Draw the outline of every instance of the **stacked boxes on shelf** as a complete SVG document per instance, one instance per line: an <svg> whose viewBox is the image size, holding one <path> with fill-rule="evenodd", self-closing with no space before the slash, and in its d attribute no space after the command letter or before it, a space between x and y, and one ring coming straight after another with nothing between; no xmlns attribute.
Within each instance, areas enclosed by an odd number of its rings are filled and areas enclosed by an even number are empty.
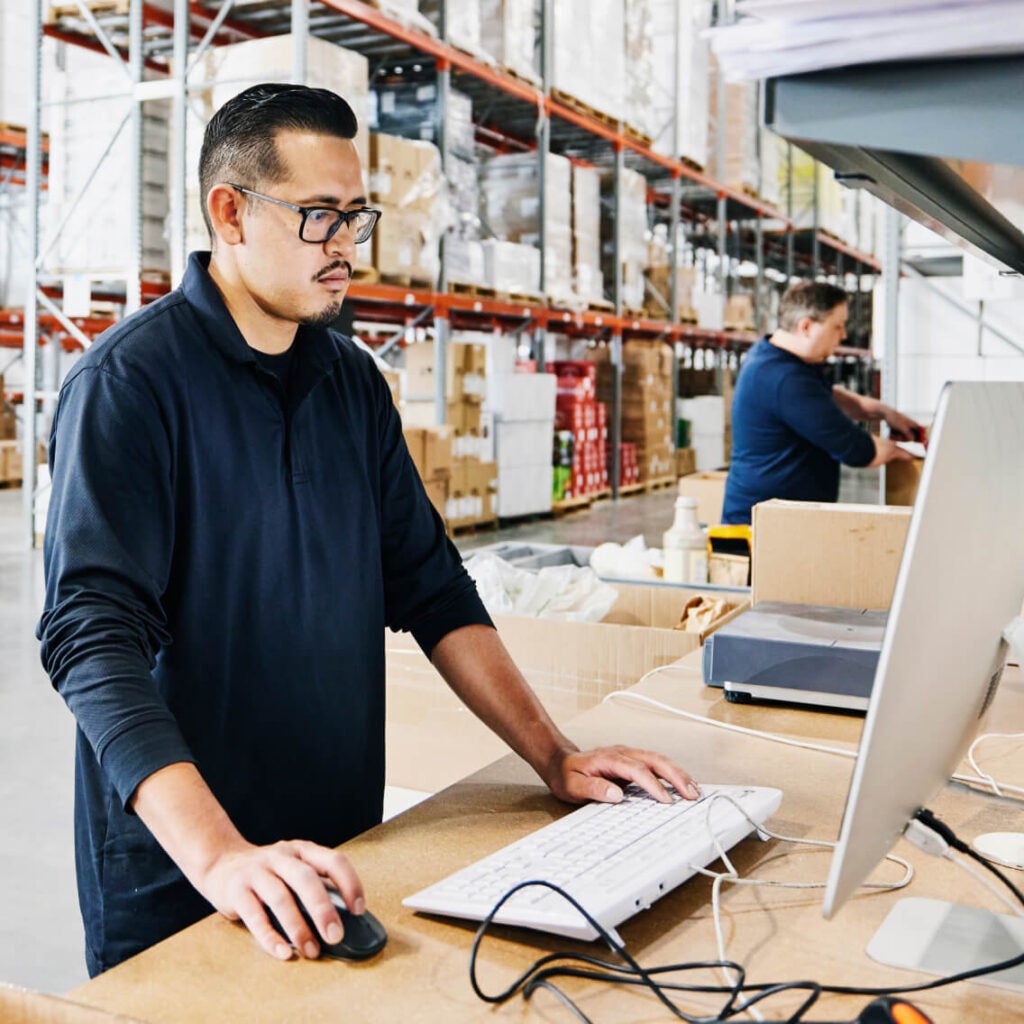
<svg viewBox="0 0 1024 1024"><path fill-rule="evenodd" d="M502 519L549 511L552 499L550 450L555 421L555 378L549 374L517 370L514 338L494 337L490 345L491 361L487 379L487 397L494 416L494 445L498 468L498 511Z"/></svg>
<svg viewBox="0 0 1024 1024"><path fill-rule="evenodd" d="M552 4L554 27L552 38L552 90L583 108L605 116L615 122L622 121L625 90L625 19L624 0L560 0Z"/></svg>
<svg viewBox="0 0 1024 1024"><path fill-rule="evenodd" d="M555 478L561 485L561 499L576 499L606 491L609 485L607 405L597 401L597 367L592 361L553 361L548 367L557 375L557 397L555 427L559 440L558 451L571 444L572 460L568 482L561 479L565 474L556 473Z"/></svg>
<svg viewBox="0 0 1024 1024"><path fill-rule="evenodd" d="M446 349L446 423L451 432L451 472L444 509L449 527L455 529L463 526L493 521L497 514L497 468L491 457L492 441L484 406L487 393L487 346L481 343L452 341ZM405 381L402 414L405 427L430 425L434 420L435 359L433 342L423 342L405 348Z"/></svg>
<svg viewBox="0 0 1024 1024"><path fill-rule="evenodd" d="M603 277L601 269L601 246L600 227L601 223L600 174L597 168L572 165L572 240L573 280L577 294L583 302L602 302L604 298Z"/></svg>
<svg viewBox="0 0 1024 1024"><path fill-rule="evenodd" d="M685 4L675 0L650 0L654 44L653 65L655 76L652 93L653 148L657 152L675 159L683 159L703 169L708 163L708 138L709 44L702 34L711 24L711 0L689 0ZM677 77L677 50L679 72Z"/></svg>
<svg viewBox="0 0 1024 1024"><path fill-rule="evenodd" d="M649 286L646 290L643 308L646 314L655 319L673 319L683 322L697 322L697 312L693 305L693 295L697 272L693 266L678 266L676 272L678 285L676 314L673 318L671 311L671 271L667 238L667 225L657 224L647 245L647 264L644 274Z"/></svg>
<svg viewBox="0 0 1024 1024"><path fill-rule="evenodd" d="M621 442L619 448L620 453L619 468L619 487L631 487L640 483L640 469L638 459L637 444L628 442Z"/></svg>
<svg viewBox="0 0 1024 1024"><path fill-rule="evenodd" d="M707 170L710 176L730 187L756 195L760 194L761 179L758 100L758 85L755 80L726 84L724 117L719 110L718 71L717 62L712 55L709 67L711 82L709 90L709 140ZM724 163L719 167L719 133L724 134Z"/></svg>
<svg viewBox="0 0 1024 1024"><path fill-rule="evenodd" d="M445 138L447 149L446 173L448 180L448 196L450 211L450 226L444 237L444 259L448 281L455 281L473 284L485 284L487 280L483 248L481 241L481 223L479 209L478 163L476 158L475 129L472 117L472 101L469 95L450 89L448 100Z"/></svg>
<svg viewBox="0 0 1024 1024"><path fill-rule="evenodd" d="M540 237L538 159L533 153L494 156L481 166L480 185L482 218L503 245L485 242L485 262L492 274L487 284L501 291L539 292L539 274L537 280L525 280L525 274L532 269L534 256L508 249L510 243L535 249ZM544 188L545 291L555 300L573 294L572 267L572 243L571 164L567 158L550 153L545 157Z"/></svg>
<svg viewBox="0 0 1024 1024"><path fill-rule="evenodd" d="M672 350L666 343L628 342L623 347L622 404L622 440L636 445L639 482L656 481L668 476L674 476L675 464L672 407ZM616 369L609 359L610 353L607 348L593 350L597 365L598 398L609 403L613 400L614 376Z"/></svg>
<svg viewBox="0 0 1024 1024"><path fill-rule="evenodd" d="M720 468L728 459L726 448L726 404L721 395L700 395L690 398L679 398L677 409L678 417L689 422L689 445L696 453L696 471L701 472Z"/></svg>
<svg viewBox="0 0 1024 1024"><path fill-rule="evenodd" d="M626 125L644 139L652 141L659 130L655 114L655 38L654 3L650 0L625 0L624 8L625 26L625 68L623 116Z"/></svg>
<svg viewBox="0 0 1024 1024"><path fill-rule="evenodd" d="M382 278L433 287L439 274L439 237L442 220L440 153L431 142L401 138L383 134L375 134L370 136L370 201L380 207L383 214L373 236L373 263Z"/></svg>
<svg viewBox="0 0 1024 1024"><path fill-rule="evenodd" d="M538 48L540 15L538 0L478 0L480 8L481 42L482 48L500 65L518 77L533 82L540 82L540 65Z"/></svg>
<svg viewBox="0 0 1024 1024"><path fill-rule="evenodd" d="M449 92L444 118L446 154L445 169L447 184L434 211L431 226L437 238L444 236L444 258L447 281L482 285L487 283L480 228L478 173L471 97L452 88ZM440 116L437 104L437 87L435 81L412 80L395 73L376 83L372 95L373 123L381 132L440 145ZM472 20L472 2L458 6L462 16Z"/></svg>
<svg viewBox="0 0 1024 1024"><path fill-rule="evenodd" d="M403 432L410 454L424 484L425 489L432 504L442 518L446 518L446 507L453 467L453 429L447 426L417 427L404 426Z"/></svg>
<svg viewBox="0 0 1024 1024"><path fill-rule="evenodd" d="M126 102L121 96L126 86L123 66L105 56L74 46L65 48L61 69L53 78L52 102L73 104L54 108L50 123L49 184L44 212L51 229L64 225L46 257L45 270L54 273L85 273L116 276L128 275L134 243L131 234L131 216L126 189L133 150L132 134L124 125ZM141 270L170 270L170 250L165 231L169 205L168 168L170 105L168 100L151 100L144 103L141 148ZM88 97L101 97L87 102L88 116L81 116L82 106L74 103ZM209 249L209 238L204 228L198 248Z"/></svg>
<svg viewBox="0 0 1024 1024"><path fill-rule="evenodd" d="M621 179L621 195L618 207L613 201L602 208L601 230L602 242L602 267L605 281L610 292L617 272L621 272L623 306L627 309L639 311L643 308L645 295L644 272L647 265L647 183L642 174L624 168ZM613 262L616 216L620 219L622 227L620 257L620 267L616 267ZM604 171L601 178L602 191L611 197L614 193L613 174Z"/></svg>

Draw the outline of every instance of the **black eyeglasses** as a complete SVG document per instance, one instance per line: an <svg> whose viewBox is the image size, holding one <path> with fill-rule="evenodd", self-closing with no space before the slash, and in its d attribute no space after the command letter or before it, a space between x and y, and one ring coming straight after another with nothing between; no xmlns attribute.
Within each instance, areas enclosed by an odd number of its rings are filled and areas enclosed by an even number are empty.
<svg viewBox="0 0 1024 1024"><path fill-rule="evenodd" d="M300 213L299 238L305 242L322 244L331 239L344 223L349 229L357 245L369 239L382 214L382 210L366 207L345 211L330 207L300 206L256 192L233 183L227 183L234 189L247 195L273 203Z"/></svg>

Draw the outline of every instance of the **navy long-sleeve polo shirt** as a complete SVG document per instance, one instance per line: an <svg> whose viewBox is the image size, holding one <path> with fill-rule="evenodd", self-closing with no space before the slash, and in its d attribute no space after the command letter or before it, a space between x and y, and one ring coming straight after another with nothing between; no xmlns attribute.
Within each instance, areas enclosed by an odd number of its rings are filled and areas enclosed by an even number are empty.
<svg viewBox="0 0 1024 1024"><path fill-rule="evenodd" d="M112 328L75 364L60 393L49 450L53 484L45 541L46 600L39 628L43 664L78 721L75 824L79 889L90 972L104 969L211 912L125 803L143 779L173 762L193 762L244 836L256 844L300 837L333 846L381 821L384 780L384 626L411 631L427 654L450 630L491 621L428 499L408 453L388 387L370 358L349 340L324 329L299 327L287 395L275 375L262 367L233 322L207 270L209 254L193 254L181 287Z"/></svg>
<svg viewBox="0 0 1024 1024"><path fill-rule="evenodd" d="M840 463L864 467L874 458L875 446L869 434L843 413L836 404L822 367L804 362L799 357L772 344L765 336L746 355L736 382L732 408L732 450L723 508L723 523L750 523L753 504L774 498L808 501L836 502L839 493Z"/></svg>

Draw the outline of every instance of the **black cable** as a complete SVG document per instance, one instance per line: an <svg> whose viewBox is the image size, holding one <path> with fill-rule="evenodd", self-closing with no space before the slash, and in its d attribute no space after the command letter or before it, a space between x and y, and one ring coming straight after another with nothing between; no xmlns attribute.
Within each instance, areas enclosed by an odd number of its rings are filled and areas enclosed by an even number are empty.
<svg viewBox="0 0 1024 1024"><path fill-rule="evenodd" d="M552 992L581 1020L590 1022L569 997L550 981L557 977L571 977L645 987L678 1019L693 1024L718 1024L729 1020L766 998L788 990L805 989L809 995L788 1021L797 1023L818 998L821 988L816 982L804 981L755 986L747 985L743 965L730 961L705 961L661 966L649 969L643 968L578 901L555 884L540 880L531 880L516 885L503 895L477 929L470 955L470 981L475 994L485 1002L502 1003L521 990L527 999L537 988L545 988ZM517 892L532 885L548 888L570 903L594 929L614 953L625 961L625 965L614 964L586 954L568 953L547 954L537 960L505 989L497 994L486 994L480 986L476 970L479 951L483 938L501 907ZM726 1003L713 1016L690 1017L667 995L668 991L727 995ZM733 985L700 985L658 980L664 974L718 968L730 969L737 975ZM739 1003L739 996L744 990L755 991L755 995Z"/></svg>
<svg viewBox="0 0 1024 1024"><path fill-rule="evenodd" d="M914 817L941 836L947 843L951 847L971 858L980 864L1000 879L1022 905L1024 905L1024 895L1011 880L990 861L956 836L951 829L928 809L920 809Z"/></svg>
<svg viewBox="0 0 1024 1024"><path fill-rule="evenodd" d="M786 1024L797 1024L822 993L845 995L892 996L931 990L1024 964L1024 952L1004 961L911 986L878 988L829 985L806 981L770 984L746 983L744 967L732 961L710 961L668 965L645 969L569 894L556 885L540 880L522 882L508 891L492 909L477 931L470 956L470 980L475 993L485 1002L502 1003L521 989L526 999L538 988L546 988L558 997L584 1024L592 1024L570 998L550 981L555 977L575 977L645 987L678 1019L693 1024L715 1024L726 1021L764 999L781 992L802 989L808 990L808 997L787 1020ZM512 895L528 886L542 886L550 889L568 901L597 932L613 952L625 961L625 966L611 963L585 954L549 954L539 959L506 989L494 996L482 992L476 977L476 963L480 945L497 912ZM970 857L998 877L1023 906L1024 895L1010 879L993 864L957 837L950 827L925 808L914 815L922 824L936 832L952 848ZM726 1002L715 1017L692 1017L679 1008L667 995L667 991L728 995ZM736 980L731 986L697 985L655 980L663 974L725 967L736 974ZM739 1003L740 993L755 992L753 997ZM584 964L588 967L574 967L571 963Z"/></svg>

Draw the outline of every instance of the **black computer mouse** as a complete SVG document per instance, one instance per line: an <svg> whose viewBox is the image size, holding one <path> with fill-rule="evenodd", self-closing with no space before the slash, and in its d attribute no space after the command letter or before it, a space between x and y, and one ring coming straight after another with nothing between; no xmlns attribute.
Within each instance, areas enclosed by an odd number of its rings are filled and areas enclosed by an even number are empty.
<svg viewBox="0 0 1024 1024"><path fill-rule="evenodd" d="M296 895L296 903L311 930L319 941L322 955L330 958L346 960L362 960L371 958L383 949L387 941L386 929L370 911L357 915L349 911L342 896L328 885L327 892L341 919L344 934L340 942L330 945L320 934L315 924L304 906ZM287 940L285 932L272 912L267 908L268 916L272 925Z"/></svg>

